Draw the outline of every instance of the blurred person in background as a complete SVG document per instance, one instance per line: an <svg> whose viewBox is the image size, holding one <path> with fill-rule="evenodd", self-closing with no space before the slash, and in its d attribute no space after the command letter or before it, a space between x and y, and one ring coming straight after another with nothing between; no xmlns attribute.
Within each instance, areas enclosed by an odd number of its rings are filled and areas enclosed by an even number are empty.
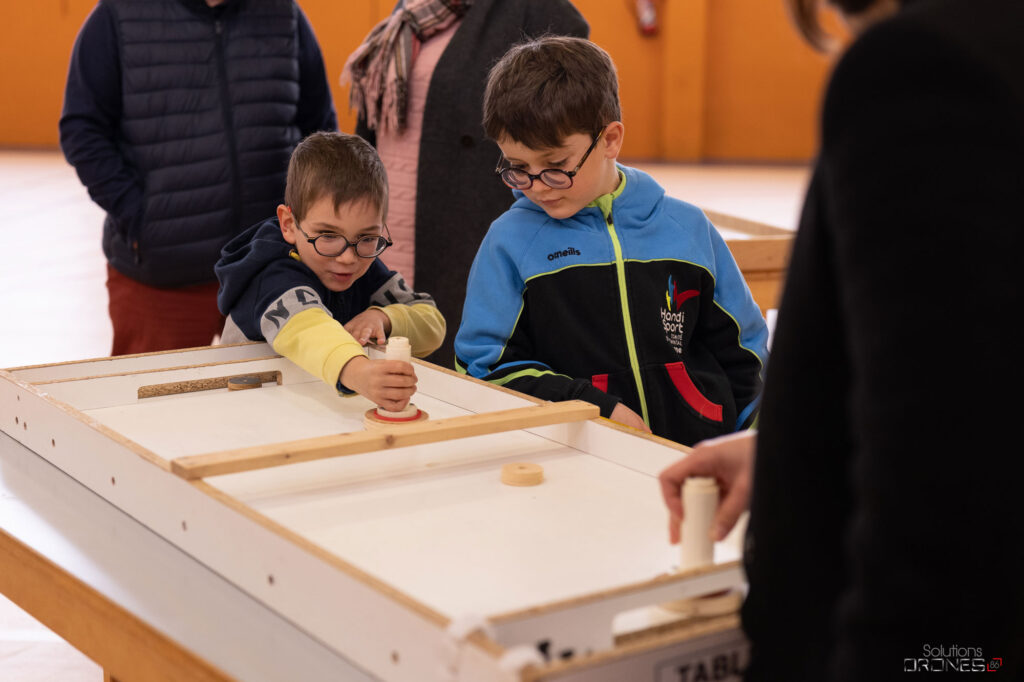
<svg viewBox="0 0 1024 682"><path fill-rule="evenodd" d="M411 287L430 291L452 331L459 329L469 268L489 224L512 204L513 192L492 177L501 152L485 135L482 126L483 93L489 68L514 44L541 35L589 36L588 23L568 0L400 0L391 15L378 24L347 60L341 81L351 81L351 106L359 113L357 132L376 146L387 170L391 189L388 224L395 245L381 258L389 267L401 273ZM449 367L454 366L453 332L428 360Z"/></svg>
<svg viewBox="0 0 1024 682"><path fill-rule="evenodd" d="M225 324L216 304L218 286L213 269L222 248L235 235L274 212L283 197L288 159L298 140L317 130L336 130L337 122L319 46L303 11L291 0L100 0L84 23L73 47L60 126L60 146L94 201L107 212L102 241L108 265L109 310L114 332L112 355L209 345Z"/></svg>

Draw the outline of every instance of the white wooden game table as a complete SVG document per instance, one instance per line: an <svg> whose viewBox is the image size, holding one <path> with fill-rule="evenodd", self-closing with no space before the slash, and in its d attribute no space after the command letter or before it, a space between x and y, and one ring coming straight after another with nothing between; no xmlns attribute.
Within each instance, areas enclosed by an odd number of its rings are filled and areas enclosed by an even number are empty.
<svg viewBox="0 0 1024 682"><path fill-rule="evenodd" d="M583 402L546 403L415 360L419 388L412 401L431 416L425 422L366 432L362 416L373 405L361 396L343 397L263 344L244 344L13 369L0 372L0 591L102 665L112 680L370 680L651 680L738 679L747 654L736 613L700 618L681 616L658 605L743 586L737 532L715 547L715 565L679 573L679 548L670 545L656 474L688 450L597 418L597 408ZM544 483L523 488L500 482L501 466L514 461L542 465ZM259 376L257 390L227 390L229 377Z"/></svg>

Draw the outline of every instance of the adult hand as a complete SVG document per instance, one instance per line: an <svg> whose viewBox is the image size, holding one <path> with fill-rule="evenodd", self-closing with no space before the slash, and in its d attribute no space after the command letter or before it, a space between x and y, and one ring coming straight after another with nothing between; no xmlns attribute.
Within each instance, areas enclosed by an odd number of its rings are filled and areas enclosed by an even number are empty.
<svg viewBox="0 0 1024 682"><path fill-rule="evenodd" d="M371 340L380 345L384 345L391 330L390 318L380 309L368 309L357 315L347 322L344 327L361 345L365 345Z"/></svg>
<svg viewBox="0 0 1024 682"><path fill-rule="evenodd" d="M646 433L651 433L650 429L636 412L629 408L623 403L619 403L613 410L609 418L613 421Z"/></svg>
<svg viewBox="0 0 1024 682"><path fill-rule="evenodd" d="M415 392L417 379L412 364L404 361L379 359L372 360L364 356L357 356L346 363L339 377L342 384L367 398L386 410L397 411L404 409Z"/></svg>
<svg viewBox="0 0 1024 682"><path fill-rule="evenodd" d="M733 527L742 513L749 505L753 464L755 454L756 432L748 430L699 442L694 446L690 455L667 468L659 476L663 498L670 512L669 540L672 544L679 542L680 526L684 513L680 494L682 485L687 478L697 476L716 478L721 495L712 530L712 536L715 541L721 541Z"/></svg>

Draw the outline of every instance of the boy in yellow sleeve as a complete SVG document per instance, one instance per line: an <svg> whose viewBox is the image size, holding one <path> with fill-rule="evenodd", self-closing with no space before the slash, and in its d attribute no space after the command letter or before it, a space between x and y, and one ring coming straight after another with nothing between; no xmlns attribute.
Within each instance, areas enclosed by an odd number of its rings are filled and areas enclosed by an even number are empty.
<svg viewBox="0 0 1024 682"><path fill-rule="evenodd" d="M400 274L390 270L376 257L392 244L384 221L388 197L387 177L376 151L359 136L336 133L314 133L297 145L289 163L284 205L277 206L277 216L248 229L226 245L214 270L220 282L218 306L227 319L221 342L234 343L249 340L265 340L279 353L343 393L359 393L387 410L403 410L415 390L416 378L411 363L368 359L362 347L371 340L382 345L390 335L409 337L414 356L423 357L439 347L445 335L445 322L430 295L411 291Z"/></svg>

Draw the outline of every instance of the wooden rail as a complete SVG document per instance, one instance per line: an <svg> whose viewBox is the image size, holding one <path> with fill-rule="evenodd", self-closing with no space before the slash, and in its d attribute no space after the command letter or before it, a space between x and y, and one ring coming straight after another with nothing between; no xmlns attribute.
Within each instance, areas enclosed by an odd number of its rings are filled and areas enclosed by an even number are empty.
<svg viewBox="0 0 1024 682"><path fill-rule="evenodd" d="M182 457L171 461L171 470L179 476L189 480L289 464L443 441L561 423L598 418L600 409L591 403L573 400L437 420L396 425L378 430L356 432Z"/></svg>

